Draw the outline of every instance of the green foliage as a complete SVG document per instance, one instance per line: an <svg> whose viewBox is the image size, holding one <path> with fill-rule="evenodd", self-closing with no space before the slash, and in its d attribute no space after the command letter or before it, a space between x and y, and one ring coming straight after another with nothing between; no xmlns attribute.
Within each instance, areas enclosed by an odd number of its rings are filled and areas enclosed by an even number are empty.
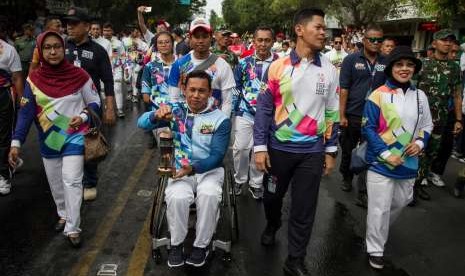
<svg viewBox="0 0 465 276"><path fill-rule="evenodd" d="M296 11L303 7L316 7L325 8L330 0L256 0L252 1L248 0L224 0L222 8L223 16L226 23L234 31L242 33L247 31L251 32L257 27L261 25L266 25L272 27L277 31L290 31L293 16Z"/></svg>
<svg viewBox="0 0 465 276"><path fill-rule="evenodd" d="M329 10L330 14L334 16L344 25L354 25L358 27L365 26L371 23L374 23L380 21L388 15L395 15L395 8L406 2L405 0L388 0L390 1L382 0L332 0L328 10Z"/></svg>
<svg viewBox="0 0 465 276"><path fill-rule="evenodd" d="M113 23L117 29L121 29L130 24L136 24L137 20L137 13L136 9L140 5L152 6L152 12L148 14L145 14L146 19L151 18L156 20L161 19L168 21L171 25L176 24L184 23L188 22L194 13L198 13L206 4L206 0L192 0L190 6L182 5L176 0L148 0L143 1L139 0L114 0L110 1L106 0L82 0L78 1L74 1L77 5L88 8L90 12L94 14L102 21L109 21Z"/></svg>
<svg viewBox="0 0 465 276"><path fill-rule="evenodd" d="M210 14L209 22L213 29L216 29L225 25L224 19L223 18L218 16L216 12L213 9Z"/></svg>
<svg viewBox="0 0 465 276"><path fill-rule="evenodd" d="M454 21L461 17L465 16L465 0L413 0L412 2L418 7L423 14L429 15L436 18L439 22L442 25L450 27L453 25Z"/></svg>

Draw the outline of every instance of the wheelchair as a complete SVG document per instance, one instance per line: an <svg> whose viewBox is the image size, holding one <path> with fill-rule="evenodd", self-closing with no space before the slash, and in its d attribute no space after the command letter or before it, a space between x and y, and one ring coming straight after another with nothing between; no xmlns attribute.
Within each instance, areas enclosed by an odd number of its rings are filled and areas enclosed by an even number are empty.
<svg viewBox="0 0 465 276"><path fill-rule="evenodd" d="M160 154L167 158L161 158L158 170L158 179L153 202L151 214L150 232L152 240L152 257L158 265L163 261L162 248L170 249L170 237L166 213L167 207L165 200L165 190L168 184L168 180L172 171L168 167L170 162L168 155L170 152L162 149L170 142L164 138L160 138ZM222 197L218 211L219 217L214 235L211 242L211 250L213 254L218 248L224 252L222 259L227 262L231 261L231 251L233 242L237 241L239 234L237 206L236 197L234 191L234 180L232 171L227 165L223 164L225 175L223 184ZM191 213L196 209L191 205Z"/></svg>

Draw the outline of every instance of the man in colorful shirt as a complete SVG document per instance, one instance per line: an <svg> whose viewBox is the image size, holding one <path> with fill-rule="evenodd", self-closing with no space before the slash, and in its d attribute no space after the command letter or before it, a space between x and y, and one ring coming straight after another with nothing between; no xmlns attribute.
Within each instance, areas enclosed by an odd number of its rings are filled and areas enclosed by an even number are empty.
<svg viewBox="0 0 465 276"><path fill-rule="evenodd" d="M433 40L434 53L432 57L424 59L422 69L418 76L418 88L424 91L428 98L433 122L434 126L430 140L424 155L420 160L420 168L418 177L415 186L414 200L418 196L419 197L426 200L431 199L429 195L423 188L429 181L438 184L441 176L430 172L432 163L439 153L441 138L447 125L449 111L449 107L453 107L455 114L455 121L452 132L446 135L458 135L462 130L462 94L460 72L460 67L453 61L448 59L448 54L452 46L452 41L456 39L454 35L448 28L434 33Z"/></svg>
<svg viewBox="0 0 465 276"><path fill-rule="evenodd" d="M212 105L210 98L212 93L210 76L205 71L197 70L187 74L184 92L186 96L186 102L178 102L171 105L163 105L155 111L145 113L138 119L138 126L147 130L163 127L170 126L174 134L174 139L176 170L173 177L169 179L165 192L167 207L167 215L171 239L171 247L168 258L168 267L180 267L185 263L197 267L203 266L209 253L208 246L215 231L224 178L224 170L221 165L229 144L231 126L230 119ZM190 256L185 261L183 254L183 244L188 231L189 207L196 202L197 214L196 236ZM196 190L196 198L193 197Z"/></svg>
<svg viewBox="0 0 465 276"><path fill-rule="evenodd" d="M256 199L261 199L263 196L263 187L262 182L264 174L256 169L254 160L255 156L251 151L253 146L253 127L258 95L266 89L266 83L265 81L268 69L271 63L279 57L275 54L271 54L271 48L273 44L273 30L268 27L260 27L255 30L254 37L255 54L241 60L235 68L236 90L240 93L234 104L235 108L234 136L235 136L233 148L234 166L235 172L234 176L236 185L236 195L240 195L242 185L248 181L250 194Z"/></svg>
<svg viewBox="0 0 465 276"><path fill-rule="evenodd" d="M131 83L130 81L129 91L132 91L132 94L127 96L135 103L138 102L139 92L137 85L137 77L139 73L143 67L143 58L150 46L145 42L142 39L141 33L137 27L133 27L131 34L129 37L123 39L122 41L128 56L126 65L127 69L130 73Z"/></svg>
<svg viewBox="0 0 465 276"><path fill-rule="evenodd" d="M232 108L232 100L233 90L236 86L233 73L227 62L222 58L215 55L210 52L210 47L212 36L212 28L204 18L198 18L192 21L190 28L190 40L193 51L182 57L173 64L168 81L170 98L171 103L182 100L181 87L184 83L186 75L191 71L200 69L206 71L212 78L212 84L214 105L220 108L229 118Z"/></svg>
<svg viewBox="0 0 465 276"><path fill-rule="evenodd" d="M8 160L8 153L10 149L11 137L14 127L14 119L15 113L14 106L15 98L11 90L13 88L16 95L20 97L23 95L23 78L21 66L21 61L19 55L13 46L2 39L5 30L2 22L0 22L0 195L5 195L9 194L11 189L10 174L10 168Z"/></svg>
<svg viewBox="0 0 465 276"><path fill-rule="evenodd" d="M254 126L254 150L257 169L267 173L265 180L264 206L267 221L267 225L261 237L262 244L268 246L274 244L276 233L281 225L281 211L283 199L292 180L291 204L288 226L288 256L283 270L290 275L309 275L304 262L306 251L311 235L317 203L321 175L330 173L335 166L337 151L337 135L339 124L338 78L336 68L319 52L324 48L325 36L324 11L313 8L306 8L297 12L294 18L294 28L297 39L296 49L292 51L289 57L279 59L272 63L268 71L267 90L259 94L256 110Z"/></svg>
<svg viewBox="0 0 465 276"><path fill-rule="evenodd" d="M124 72L123 67L125 63L127 58L125 49L123 43L115 36L113 36L113 25L108 22L103 25L103 37L111 42L111 54L110 59L113 71L114 87L115 98L117 110L117 114L120 118L125 116L123 109L123 92L122 88Z"/></svg>

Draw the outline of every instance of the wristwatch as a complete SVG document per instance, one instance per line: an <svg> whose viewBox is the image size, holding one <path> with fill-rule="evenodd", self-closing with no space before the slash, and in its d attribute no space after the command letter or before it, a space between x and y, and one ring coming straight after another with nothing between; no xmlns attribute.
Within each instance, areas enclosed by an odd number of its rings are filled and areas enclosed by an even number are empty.
<svg viewBox="0 0 465 276"><path fill-rule="evenodd" d="M338 151L334 151L336 152L325 152L325 154L330 156L334 158L336 158L338 154Z"/></svg>

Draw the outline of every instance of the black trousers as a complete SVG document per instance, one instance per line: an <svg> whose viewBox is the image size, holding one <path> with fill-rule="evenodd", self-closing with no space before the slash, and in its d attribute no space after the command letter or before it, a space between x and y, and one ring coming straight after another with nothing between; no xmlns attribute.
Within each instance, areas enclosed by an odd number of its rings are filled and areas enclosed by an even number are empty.
<svg viewBox="0 0 465 276"><path fill-rule="evenodd" d="M288 223L288 253L290 257L300 258L306 256L306 248L309 242L313 226L317 203L319 188L324 165L324 153L312 153L308 154L292 153L271 149L269 151L271 166L271 175L277 178L276 190L274 192L268 188L266 176L264 183L265 189L263 203L264 201L265 212L268 223L276 227L281 227L281 211L284 197L291 183L291 200L290 213Z"/></svg>
<svg viewBox="0 0 465 276"><path fill-rule="evenodd" d="M431 167L431 172L435 173L439 175L443 175L449 158L450 158L453 149L454 141L454 137L453 133L455 122L455 113L453 112L449 112L448 119L446 126L443 131L441 138L440 146L437 157L433 161Z"/></svg>
<svg viewBox="0 0 465 276"><path fill-rule="evenodd" d="M14 107L9 90L5 88L0 88L0 175L7 179L10 177L9 169L8 156L11 142L15 112L14 111Z"/></svg>
<svg viewBox="0 0 465 276"><path fill-rule="evenodd" d="M348 120L348 126L344 128L341 128L341 133L339 142L341 147L341 161L340 165L339 170L343 177L344 181L352 181L354 177L354 173L350 169L351 156L352 150L356 147L359 142L363 141L363 138L361 134L361 124L362 118L354 116L347 116ZM357 184L359 193L362 192L366 193L366 173L360 173Z"/></svg>

